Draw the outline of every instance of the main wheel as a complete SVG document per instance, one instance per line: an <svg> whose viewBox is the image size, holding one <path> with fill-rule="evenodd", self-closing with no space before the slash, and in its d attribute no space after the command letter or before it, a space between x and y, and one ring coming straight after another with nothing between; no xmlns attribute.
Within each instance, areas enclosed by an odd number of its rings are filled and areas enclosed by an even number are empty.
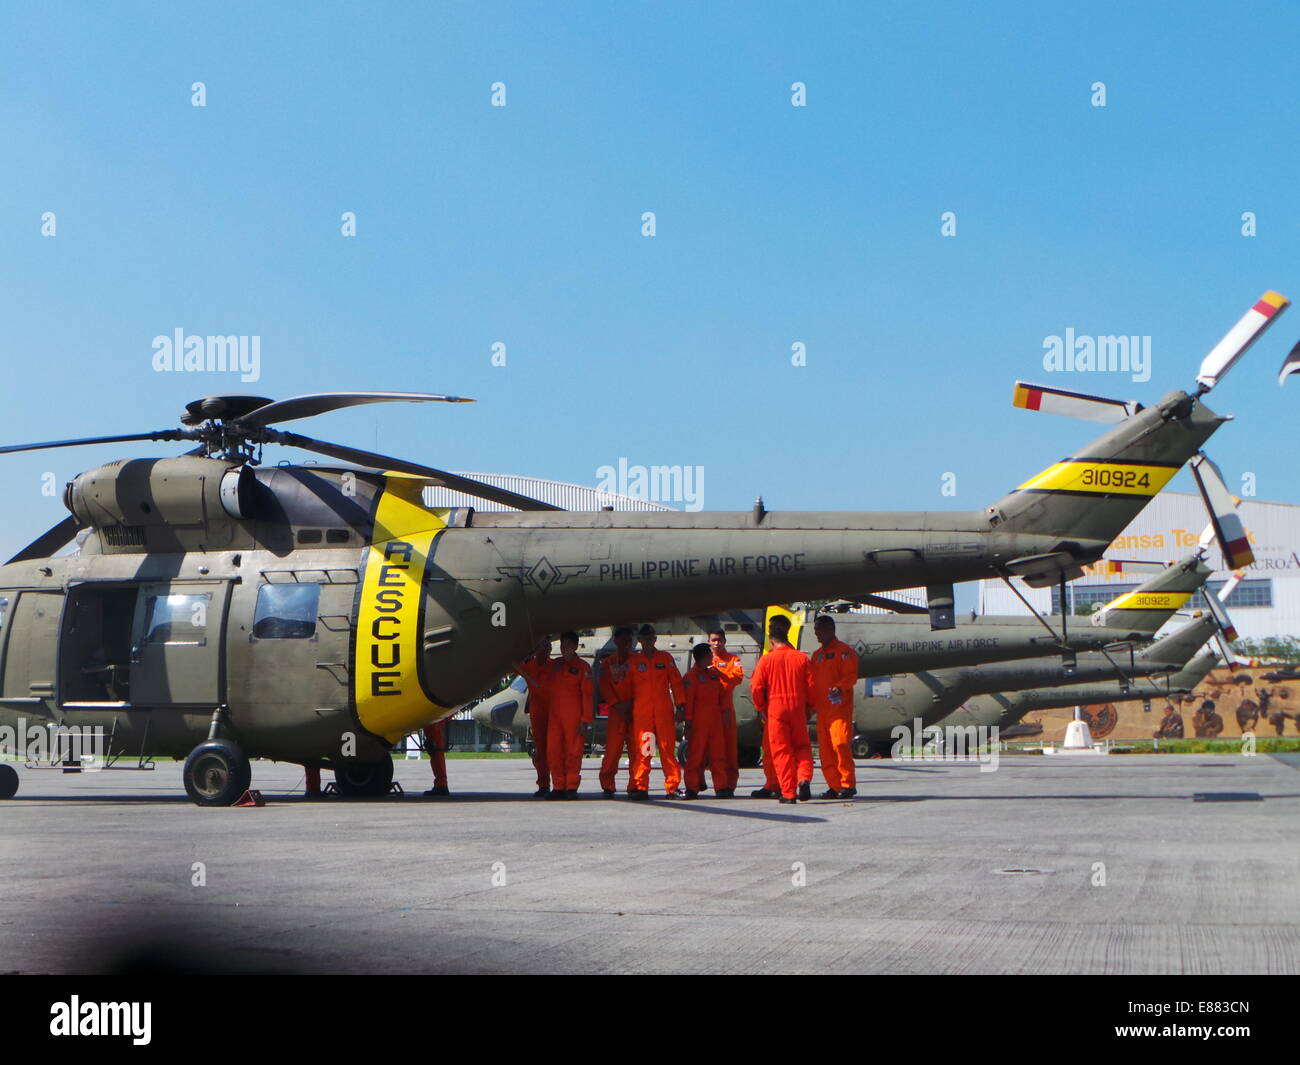
<svg viewBox="0 0 1300 1065"><path fill-rule="evenodd" d="M0 800L13 798L17 793L19 786L19 775L12 765L0 764Z"/></svg>
<svg viewBox="0 0 1300 1065"><path fill-rule="evenodd" d="M389 791L393 779L394 769L393 761L389 756L373 763L341 765L335 767L335 779L339 792L346 797L363 797L384 795Z"/></svg>
<svg viewBox="0 0 1300 1065"><path fill-rule="evenodd" d="M870 744L866 739L859 737L852 740L851 751L855 758L864 759L870 757Z"/></svg>
<svg viewBox="0 0 1300 1065"><path fill-rule="evenodd" d="M186 791L192 801L201 806L229 806L235 803L248 788L251 781L251 768L248 760L238 745L228 740L212 740L199 745L191 751L184 765L183 775Z"/></svg>

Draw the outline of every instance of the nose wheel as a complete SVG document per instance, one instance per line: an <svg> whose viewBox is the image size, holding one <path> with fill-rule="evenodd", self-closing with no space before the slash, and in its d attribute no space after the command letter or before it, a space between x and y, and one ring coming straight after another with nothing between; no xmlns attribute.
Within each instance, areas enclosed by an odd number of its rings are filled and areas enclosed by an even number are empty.
<svg viewBox="0 0 1300 1065"><path fill-rule="evenodd" d="M12 765L0 764L0 800L13 798L17 793L19 786L19 775Z"/></svg>
<svg viewBox="0 0 1300 1065"><path fill-rule="evenodd" d="M231 806L247 791L251 780L251 768L248 760L238 745L228 740L210 740L194 748L185 762L183 776L186 791L192 801L201 806Z"/></svg>

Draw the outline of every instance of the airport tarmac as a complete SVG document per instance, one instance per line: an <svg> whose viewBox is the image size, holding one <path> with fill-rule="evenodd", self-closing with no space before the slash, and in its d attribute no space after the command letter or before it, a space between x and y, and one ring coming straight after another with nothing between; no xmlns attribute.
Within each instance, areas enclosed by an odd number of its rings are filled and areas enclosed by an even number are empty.
<svg viewBox="0 0 1300 1065"><path fill-rule="evenodd" d="M1300 971L1300 755L1079 757L1003 756L995 773L949 763L859 762L859 798L782 806L768 799L627 802L598 798L594 760L585 762L582 801L534 801L532 767L521 759L451 760L452 799L420 798L431 782L428 762L396 762L406 798L306 802L296 797L303 773L297 766L254 763L254 784L269 800L264 808L200 809L184 798L179 765L163 761L153 773L22 771L19 798L0 804L0 972L187 971L329 973L1295 973ZM762 783L760 771L743 771L741 795Z"/></svg>

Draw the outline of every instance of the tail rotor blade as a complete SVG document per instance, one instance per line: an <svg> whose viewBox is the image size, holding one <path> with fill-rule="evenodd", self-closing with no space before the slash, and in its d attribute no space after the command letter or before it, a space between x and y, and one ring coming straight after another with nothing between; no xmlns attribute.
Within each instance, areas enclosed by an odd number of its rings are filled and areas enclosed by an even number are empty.
<svg viewBox="0 0 1300 1065"><path fill-rule="evenodd" d="M1217 467L1204 453L1199 452L1191 461L1190 465L1201 495L1211 519L1211 523L1224 560L1225 568L1241 569L1255 560L1249 544L1246 531L1237 513L1235 501L1229 492Z"/></svg>
<svg viewBox="0 0 1300 1065"><path fill-rule="evenodd" d="M1164 571L1171 563L1156 561L1117 559L1102 559L1097 563L1092 571L1094 575L1115 575L1133 573L1159 573Z"/></svg>
<svg viewBox="0 0 1300 1065"><path fill-rule="evenodd" d="M1207 592L1204 597L1205 601L1210 613L1213 617L1223 638L1230 642L1237 639L1238 633L1232 622L1224 604L1227 596L1236 585L1236 581L1229 581L1218 594Z"/></svg>
<svg viewBox="0 0 1300 1065"><path fill-rule="evenodd" d="M1121 422L1144 408L1135 401L1124 401L1016 381L1013 394L1013 407L1038 411L1105 423L1115 424Z"/></svg>
<svg viewBox="0 0 1300 1065"><path fill-rule="evenodd" d="M1285 379L1291 374L1300 372L1300 342L1298 342L1286 357L1283 363L1278 376L1279 387L1285 383Z"/></svg>
<svg viewBox="0 0 1300 1065"><path fill-rule="evenodd" d="M1235 589L1244 580L1244 572L1237 569L1218 591L1217 596L1220 602L1226 605L1227 600Z"/></svg>
<svg viewBox="0 0 1300 1065"><path fill-rule="evenodd" d="M1234 364L1280 315L1291 304L1287 298L1274 291L1267 291L1204 358L1197 377L1199 394L1203 394L1212 390Z"/></svg>

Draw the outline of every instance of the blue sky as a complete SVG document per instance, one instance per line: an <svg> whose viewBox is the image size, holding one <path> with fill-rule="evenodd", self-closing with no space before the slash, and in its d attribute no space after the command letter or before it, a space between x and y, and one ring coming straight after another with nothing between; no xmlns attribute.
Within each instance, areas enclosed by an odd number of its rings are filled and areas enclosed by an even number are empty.
<svg viewBox="0 0 1300 1065"><path fill-rule="evenodd" d="M8 5L0 50L0 305L3 315L0 439L16 442L174 426L185 401L221 390L279 396L334 389L428 390L476 396L477 405L342 412L291 427L453 469L518 472L592 484L605 463L703 465L707 509L747 509L761 492L770 509L939 509L979 507L1091 438L1095 426L1013 410L1009 402L1016 377L1148 402L1193 381L1201 357L1266 288L1300 299L1297 9L1263 3L1238 16L1209 5L826 4L156 5ZM1279 390L1275 371L1300 331L1300 310L1289 311L1213 395L1210 406L1237 416L1210 444L1232 487L1254 472L1260 499L1300 503L1295 427L1300 379ZM64 514L40 486L115 457L172 452L146 445L51 452L0 460L6 510L0 549L9 553ZM174 331L261 336L260 382L152 370L152 338ZM1151 336L1154 372L1145 384L1121 374L1045 374L1042 342L1065 332ZM342 212L356 212L357 237L340 236ZM957 236L940 236L942 212L956 212ZM790 106L793 82L807 84L807 107ZM1258 235L1241 236L1242 212L1256 213ZM656 236L641 236L642 212L656 212ZM57 237L40 235L45 211L57 214ZM205 82L206 107L190 106L193 82ZM806 344L807 366L791 366L792 343ZM1095 81L1105 82L1107 107L1090 105ZM505 83L507 107L489 105L496 81ZM494 342L506 344L507 366L490 364ZM950 471L958 494L940 495Z"/></svg>

